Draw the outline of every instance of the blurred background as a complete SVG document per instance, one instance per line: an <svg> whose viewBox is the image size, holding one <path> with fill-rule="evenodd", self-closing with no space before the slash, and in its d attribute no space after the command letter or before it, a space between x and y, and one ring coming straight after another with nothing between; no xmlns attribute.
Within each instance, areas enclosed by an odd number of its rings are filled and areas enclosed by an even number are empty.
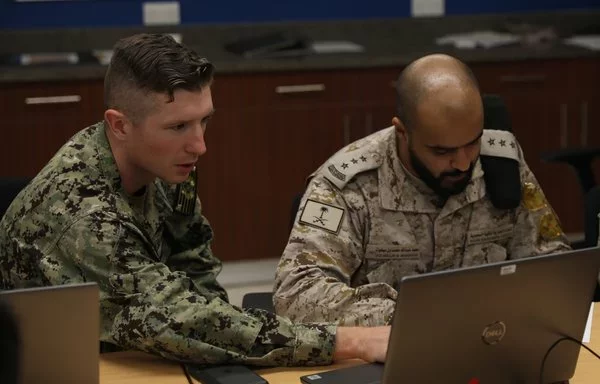
<svg viewBox="0 0 600 384"><path fill-rule="evenodd" d="M215 229L214 253L226 263L220 279L237 305L245 292L270 290L277 261L287 240L294 198L303 191L305 178L340 147L392 124L395 100L394 82L405 64L428 53L443 52L457 56L472 67L484 93L499 95L508 107L512 129L522 145L527 160L575 246L586 242L586 231L598 232L585 217L588 196L595 190L600 136L600 0L474 0L270 1L192 1L143 2L135 0L23 1L0 0L0 109L1 117L0 180L26 180L34 176L72 134L103 118L102 80L114 44L118 38L144 31L169 33L213 62L218 70L212 92L217 111L207 134L208 152L199 162L199 191L205 214Z"/></svg>

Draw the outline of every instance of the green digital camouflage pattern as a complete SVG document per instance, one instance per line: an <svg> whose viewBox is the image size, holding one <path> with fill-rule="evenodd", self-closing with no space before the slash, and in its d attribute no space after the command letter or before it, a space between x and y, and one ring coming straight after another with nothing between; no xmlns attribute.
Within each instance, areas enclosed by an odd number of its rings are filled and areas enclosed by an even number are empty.
<svg viewBox="0 0 600 384"><path fill-rule="evenodd" d="M127 348L139 349L172 359L202 363L241 363L259 365L317 365L331 363L335 337L335 326L328 324L293 325L289 320L261 310L242 310L227 303L227 294L215 279L222 265L212 254L210 244L213 234L210 226L201 213L200 201L180 211L172 207L182 207L181 198L189 195L189 186L170 186L158 180L146 188L142 196L131 197L124 193L102 122L80 132L64 145L32 182L19 194L0 223L0 279L4 289L96 281L100 288L101 330L99 339Z"/></svg>

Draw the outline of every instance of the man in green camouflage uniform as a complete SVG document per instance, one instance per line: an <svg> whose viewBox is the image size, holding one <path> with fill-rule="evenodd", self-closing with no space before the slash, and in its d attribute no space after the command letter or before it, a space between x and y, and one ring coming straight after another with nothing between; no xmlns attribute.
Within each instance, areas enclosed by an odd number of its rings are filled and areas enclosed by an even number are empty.
<svg viewBox="0 0 600 384"><path fill-rule="evenodd" d="M525 257L569 249L552 208L548 204L513 135L506 131L483 131L483 110L480 93L473 75L463 63L445 55L433 55L418 60L404 70L399 80L399 116L393 119L394 126L377 132L346 147L329 159L310 179L276 275L274 302L278 314L287 316L296 321L330 321L346 325L386 325L392 316L400 280L405 276ZM514 159L519 165L523 196L521 206L514 210L498 209L493 206L487 193L479 153Z"/></svg>
<svg viewBox="0 0 600 384"><path fill-rule="evenodd" d="M13 202L0 224L0 282L4 289L66 284L95 281L100 287L101 340L125 348L140 349L172 359L211 364L233 362L260 365L318 365L345 358L384 359L390 327L345 328L323 323L301 325L258 309L242 310L227 303L227 292L215 281L222 264L211 252L212 230L202 213L196 193L194 164L205 151L204 133L213 109L211 93L212 65L168 36L138 35L118 41L105 80L105 100L107 108L104 121L83 130L70 139Z"/></svg>

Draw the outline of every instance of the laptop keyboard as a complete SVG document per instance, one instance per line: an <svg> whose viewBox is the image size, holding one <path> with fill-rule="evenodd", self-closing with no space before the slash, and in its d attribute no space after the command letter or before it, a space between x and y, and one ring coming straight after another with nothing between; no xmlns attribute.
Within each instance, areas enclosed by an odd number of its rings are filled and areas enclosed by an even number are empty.
<svg viewBox="0 0 600 384"><path fill-rule="evenodd" d="M354 384L381 384L382 382L383 369L384 365L375 363L373 364L363 364L351 367L341 368L320 373L301 377L302 384L337 384L341 383Z"/></svg>

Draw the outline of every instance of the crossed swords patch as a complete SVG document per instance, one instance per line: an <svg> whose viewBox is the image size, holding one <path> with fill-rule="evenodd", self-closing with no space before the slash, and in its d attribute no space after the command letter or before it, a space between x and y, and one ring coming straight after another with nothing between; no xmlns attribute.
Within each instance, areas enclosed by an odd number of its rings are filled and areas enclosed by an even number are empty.
<svg viewBox="0 0 600 384"><path fill-rule="evenodd" d="M308 199L304 207L299 220L300 223L313 227L325 230L332 233L338 233L341 226L341 223L345 212L343 208L329 204L323 203L312 199Z"/></svg>

